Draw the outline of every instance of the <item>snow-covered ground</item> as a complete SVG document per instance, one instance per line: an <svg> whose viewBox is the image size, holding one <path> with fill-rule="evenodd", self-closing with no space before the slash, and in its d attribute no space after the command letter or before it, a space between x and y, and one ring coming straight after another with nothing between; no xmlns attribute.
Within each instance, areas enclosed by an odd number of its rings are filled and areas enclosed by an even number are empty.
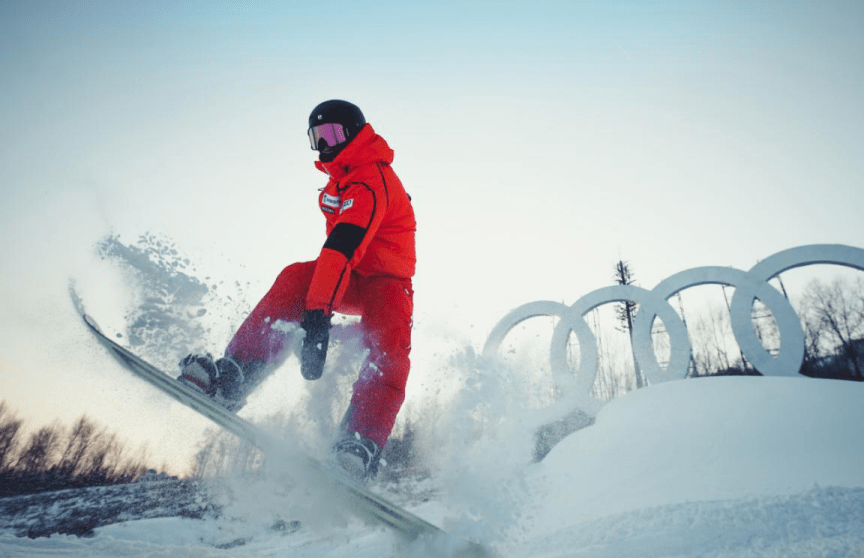
<svg viewBox="0 0 864 558"><path fill-rule="evenodd" d="M539 464L526 460L516 468L508 455L530 453L519 436L499 438L484 451L488 458L468 461L421 484L414 480L392 496L417 514L458 536L475 538L505 557L550 557L709 556L713 557L798 556L864 557L864 384L804 378L718 377L669 382L642 389L616 399L603 408L594 424L567 437ZM123 556L271 556L357 558L409 556L448 556L447 541L407 543L385 528L367 526L339 513L329 520L305 521L299 529L289 521L274 528L274 517L284 517L291 506L270 481L260 479L241 488L219 516L200 519L167 517L128 521L97 528L89 539L66 535L29 539L7 532L0 534L0 556L89 556L97 558Z"/></svg>

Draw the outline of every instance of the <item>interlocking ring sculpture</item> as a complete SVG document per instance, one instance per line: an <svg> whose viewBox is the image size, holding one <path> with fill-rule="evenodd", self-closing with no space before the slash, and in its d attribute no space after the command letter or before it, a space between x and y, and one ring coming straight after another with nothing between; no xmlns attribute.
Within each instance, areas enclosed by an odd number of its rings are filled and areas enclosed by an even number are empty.
<svg viewBox="0 0 864 558"><path fill-rule="evenodd" d="M549 353L550 367L559 384L568 390L586 412L596 411L603 403L590 396L597 369L597 347L594 335L583 316L604 304L631 301L641 305L632 328L632 349L641 371L654 383L686 377L689 366L691 348L684 322L668 302L671 297L684 289L706 284L733 285L735 292L730 304L730 314L733 333L745 358L763 375L797 375L803 361L805 337L799 319L788 300L767 281L793 268L817 264L834 264L864 270L864 249L840 245L819 244L802 246L779 252L760 262L748 271L727 267L708 266L689 269L667 278L650 291L633 285L615 285L595 290L569 306L554 301L536 301L518 307L502 318L489 334L483 350L484 357L494 358L508 333L521 322L536 317L560 317L554 330ZM779 353L774 357L764 349L752 326L751 310L756 299L764 303L773 315L778 326L781 342ZM668 333L670 345L670 361L665 369L658 364L651 338L651 328L656 317L662 321ZM580 349L578 372L575 378L570 374L567 359L567 343L571 332L576 334Z"/></svg>

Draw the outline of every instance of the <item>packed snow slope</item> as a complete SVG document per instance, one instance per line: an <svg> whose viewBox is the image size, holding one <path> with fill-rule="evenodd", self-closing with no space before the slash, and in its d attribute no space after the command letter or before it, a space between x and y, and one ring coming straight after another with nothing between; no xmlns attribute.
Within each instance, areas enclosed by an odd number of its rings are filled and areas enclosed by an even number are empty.
<svg viewBox="0 0 864 558"><path fill-rule="evenodd" d="M531 448L507 447L507 437L499 437L497 449L454 476L442 470L434 499L408 505L414 512L459 535L480 538L504 557L787 556L864 557L864 384L807 378L717 377L668 382L632 392L605 405L594 424L565 438L542 462L513 469L501 455L529 453ZM446 548L403 542L384 529L365 526L349 520L347 526L302 527L296 532L274 532L254 520L272 500L257 495L222 518L199 520L168 518L123 523L97 529L94 538L59 536L33 540L0 534L0 556L277 556L367 558L386 556L448 556Z"/></svg>
<svg viewBox="0 0 864 558"><path fill-rule="evenodd" d="M630 536L657 538L659 555L635 548L632 556L678 555L763 555L750 545L778 546L774 555L864 556L864 393L864 384L804 378L742 377L716 377L670 382L632 392L610 403L599 413L596 423L564 440L528 474L534 516L526 549L538 550L537 556L581 556L578 547L587 545L585 538L570 536L577 525L609 516L616 530L601 520L599 532L590 533L591 539L610 545L612 549L593 548L586 556L624 556ZM828 517L841 532L848 523L849 553L832 554L821 546L819 530ZM794 542L815 537L814 553L797 553ZM824 502L821 488L838 487L842 502ZM778 508L774 514L754 516L754 512L766 506ZM660 527L655 521L665 516L669 524ZM739 554L726 547L745 545ZM653 523L658 532L648 533L646 528ZM854 504L844 499L854 494ZM837 505L837 518L831 511Z"/></svg>
<svg viewBox="0 0 864 558"><path fill-rule="evenodd" d="M596 424L565 439L531 473L538 510L538 524L552 530L574 519L590 518L652 506L777 494L790 494L821 486L864 487L864 386L856 383L803 378L716 377L670 382L635 391L609 404L599 413Z"/></svg>

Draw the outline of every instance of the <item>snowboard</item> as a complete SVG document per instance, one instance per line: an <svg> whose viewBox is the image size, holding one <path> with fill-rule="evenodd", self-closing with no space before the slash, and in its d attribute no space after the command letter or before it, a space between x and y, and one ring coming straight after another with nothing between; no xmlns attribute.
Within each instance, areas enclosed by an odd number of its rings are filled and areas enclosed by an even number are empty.
<svg viewBox="0 0 864 558"><path fill-rule="evenodd" d="M87 328L95 337L123 367L184 405L208 418L226 430L258 447L266 454L284 458L290 446L288 442L264 430L236 415L196 390L178 381L133 353L110 338L85 311L80 299L74 290L70 289L73 301ZM299 464L303 470L298 473L299 477L311 485L337 491L339 496L353 513L362 519L382 524L393 529L411 539L426 537L433 539L444 539L446 535L444 531L385 498L352 481L314 459L298 454L290 455L292 465ZM454 556L485 558L495 555L478 543L460 540L451 542L455 547Z"/></svg>

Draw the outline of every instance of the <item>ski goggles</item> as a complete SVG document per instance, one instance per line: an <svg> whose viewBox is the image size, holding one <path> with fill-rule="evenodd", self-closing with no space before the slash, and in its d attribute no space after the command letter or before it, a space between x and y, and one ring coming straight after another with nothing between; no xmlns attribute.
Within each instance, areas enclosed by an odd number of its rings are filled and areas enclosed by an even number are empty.
<svg viewBox="0 0 864 558"><path fill-rule="evenodd" d="M328 146L333 147L347 141L347 135L343 125L336 123L328 123L309 128L308 133L312 150L318 150L319 143L322 138L326 142Z"/></svg>

